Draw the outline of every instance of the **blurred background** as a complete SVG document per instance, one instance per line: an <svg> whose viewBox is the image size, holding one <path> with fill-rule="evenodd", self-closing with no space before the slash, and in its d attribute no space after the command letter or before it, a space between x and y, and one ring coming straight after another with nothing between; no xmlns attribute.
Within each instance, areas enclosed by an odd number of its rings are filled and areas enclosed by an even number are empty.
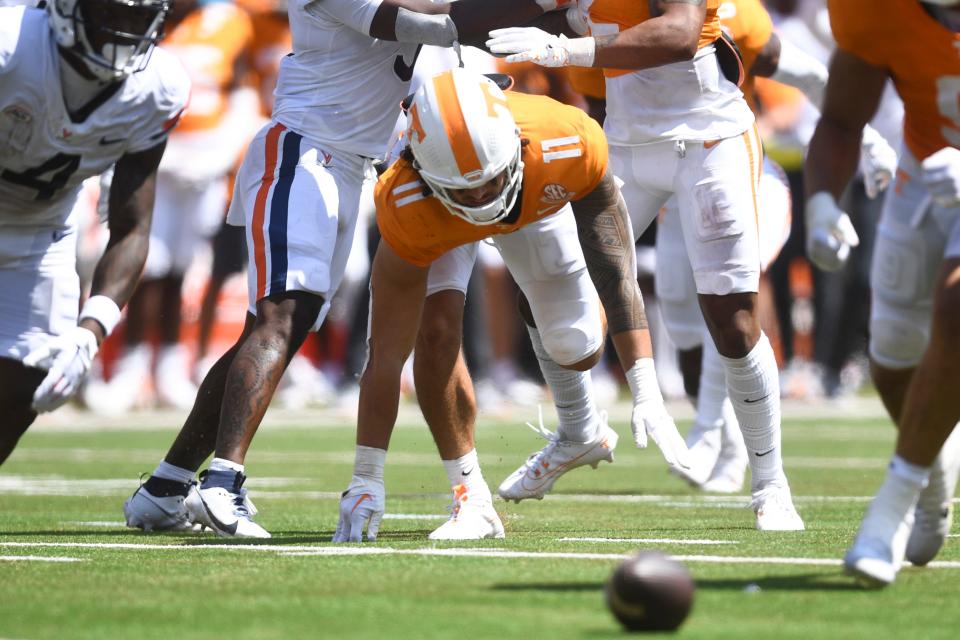
<svg viewBox="0 0 960 640"><path fill-rule="evenodd" d="M232 344L242 327L247 306L244 231L223 224L232 190L232 177L249 140L269 117L277 69L291 47L285 0L177 0L162 45L180 58L194 80L190 107L170 139L160 171L149 258L144 276L121 324L101 350L96 369L79 400L86 409L108 416L157 407L190 409L199 383L213 362ZM764 328L775 348L781 369L781 391L786 398L843 400L859 393L869 382L866 348L869 297L868 272L880 201L867 198L861 181L851 184L844 203L862 240L845 270L827 275L812 268L804 254L802 167L805 147L818 116L800 92L767 79L743 86L753 100L767 154L783 168L793 196L787 241L763 277L761 296ZM311 335L288 370L274 401L289 409L323 406L339 408L348 416L356 410L358 376L364 361L368 296L367 273L378 239L372 200L370 184L346 277L322 331ZM544 401L546 392L515 306L516 287L494 248L484 245L468 292L464 350L473 375L481 412L495 414ZM464 48L464 63L479 70L511 73L517 90L550 96L583 109L602 122L604 109L602 77L588 69L553 69L503 63L476 49ZM652 327L661 386L666 398L685 395L675 349L660 321L655 291L655 224L637 241L638 273ZM779 34L827 64L833 46L824 0L766 0ZM88 182L79 204L84 222L78 269L87 283L106 238L99 195L111 179L109 175ZM600 407L615 401L625 386L610 348L607 359L592 372ZM451 51L424 46L417 63L414 88L420 79L459 63ZM898 149L903 109L891 94L873 124ZM410 374L404 386L407 397L415 395Z"/></svg>

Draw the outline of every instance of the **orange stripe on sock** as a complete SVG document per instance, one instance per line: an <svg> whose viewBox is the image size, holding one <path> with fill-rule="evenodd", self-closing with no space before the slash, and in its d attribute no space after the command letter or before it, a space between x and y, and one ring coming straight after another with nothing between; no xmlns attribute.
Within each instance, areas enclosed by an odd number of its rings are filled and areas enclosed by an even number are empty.
<svg viewBox="0 0 960 640"><path fill-rule="evenodd" d="M256 300L263 298L266 292L266 266L265 245L267 241L267 230L264 224L266 203L271 188L275 179L275 175L278 158L279 138L285 127L278 123L268 131L265 143L265 156L264 171L255 201L251 233L254 245L254 255L257 283Z"/></svg>

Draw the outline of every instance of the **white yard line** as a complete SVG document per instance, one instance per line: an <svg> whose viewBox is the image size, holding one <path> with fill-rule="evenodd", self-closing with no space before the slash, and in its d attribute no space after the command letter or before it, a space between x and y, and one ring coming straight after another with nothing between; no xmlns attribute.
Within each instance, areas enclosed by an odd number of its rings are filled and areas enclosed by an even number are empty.
<svg viewBox="0 0 960 640"><path fill-rule="evenodd" d="M0 562L5 561L28 561L51 562L83 562L84 560L79 558L69 557L41 556L16 556L0 555Z"/></svg>
<svg viewBox="0 0 960 640"><path fill-rule="evenodd" d="M720 540L690 539L654 538L616 538L594 537L563 537L556 540L566 542L614 543L662 544L691 545L735 545L740 543L738 541Z"/></svg>
<svg viewBox="0 0 960 640"><path fill-rule="evenodd" d="M514 551L496 548L483 549L445 548L397 549L388 547L366 546L322 546L261 544L229 544L191 545L115 543L0 542L0 547L31 548L61 548L115 550L157 550L181 552L189 550L271 552L286 556L340 556L395 555L470 557L551 559L618 560L628 557L629 554ZM816 566L841 566L840 559L788 557L749 557L706 555L673 555L675 559L686 562L725 564L762 564ZM960 561L934 561L927 567L941 569L960 569Z"/></svg>

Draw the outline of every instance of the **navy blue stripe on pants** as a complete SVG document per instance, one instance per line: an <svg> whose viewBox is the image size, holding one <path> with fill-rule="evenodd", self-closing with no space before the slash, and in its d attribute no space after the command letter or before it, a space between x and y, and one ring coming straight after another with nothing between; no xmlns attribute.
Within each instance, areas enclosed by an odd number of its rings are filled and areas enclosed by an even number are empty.
<svg viewBox="0 0 960 640"><path fill-rule="evenodd" d="M285 291L288 266L287 255L287 231L289 196L299 159L302 136L289 130L285 133L282 145L281 165L271 201L271 215L269 225L271 260L271 277L269 285L269 295Z"/></svg>

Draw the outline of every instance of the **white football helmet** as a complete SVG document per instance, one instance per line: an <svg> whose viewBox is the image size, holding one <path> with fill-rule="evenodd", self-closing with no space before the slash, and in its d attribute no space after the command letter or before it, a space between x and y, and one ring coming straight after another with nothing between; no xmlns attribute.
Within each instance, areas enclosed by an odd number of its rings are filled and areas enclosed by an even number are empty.
<svg viewBox="0 0 960 640"><path fill-rule="evenodd" d="M521 188L523 169L520 134L503 92L492 80L474 71L457 68L440 73L426 81L414 95L407 112L407 136L416 168L427 185L451 213L473 224L486 225L495 223L510 214ZM476 206L461 205L450 196L452 191L477 188L496 178L506 171L503 188L492 200Z"/></svg>
<svg viewBox="0 0 960 640"><path fill-rule="evenodd" d="M171 0L49 0L47 11L56 41L63 48L76 54L96 77L105 81L118 81L146 67L153 48L162 36L163 24L171 5Z"/></svg>

